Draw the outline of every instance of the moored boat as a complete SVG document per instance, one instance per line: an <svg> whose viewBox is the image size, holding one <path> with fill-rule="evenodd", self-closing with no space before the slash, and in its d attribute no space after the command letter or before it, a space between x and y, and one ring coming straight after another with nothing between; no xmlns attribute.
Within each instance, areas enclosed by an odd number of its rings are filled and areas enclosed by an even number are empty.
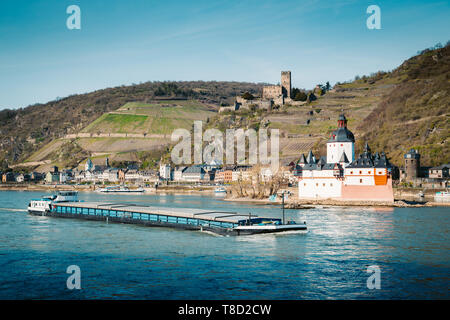
<svg viewBox="0 0 450 320"><path fill-rule="evenodd" d="M226 188L222 187L218 187L214 189L214 192L217 193L225 193L227 192Z"/></svg>

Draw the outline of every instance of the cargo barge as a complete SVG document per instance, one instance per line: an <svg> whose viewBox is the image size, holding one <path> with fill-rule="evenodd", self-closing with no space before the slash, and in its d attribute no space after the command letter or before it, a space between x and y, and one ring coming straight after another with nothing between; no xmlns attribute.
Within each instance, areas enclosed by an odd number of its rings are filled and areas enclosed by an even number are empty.
<svg viewBox="0 0 450 320"><path fill-rule="evenodd" d="M207 231L222 235L234 236L267 233L277 233L291 231L307 231L306 223L297 224L293 221L288 221L285 225L281 219L275 218L260 217L251 214L247 215L234 212L219 211L189 208L169 208L150 206L143 206L124 203L82 202L53 202L48 204L47 209L39 211L35 210L28 210L30 214L36 215L65 218L70 218L132 224L138 224L146 226L161 227L170 227L189 230Z"/></svg>

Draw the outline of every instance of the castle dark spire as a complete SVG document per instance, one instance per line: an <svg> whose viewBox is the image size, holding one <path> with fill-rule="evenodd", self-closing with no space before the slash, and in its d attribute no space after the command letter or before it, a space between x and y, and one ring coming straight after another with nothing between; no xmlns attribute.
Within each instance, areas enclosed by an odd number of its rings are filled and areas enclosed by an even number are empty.
<svg viewBox="0 0 450 320"><path fill-rule="evenodd" d="M298 162L296 163L301 164L306 164L308 163L306 157L305 159L305 155L303 154L302 154Z"/></svg>
<svg viewBox="0 0 450 320"><path fill-rule="evenodd" d="M370 153L371 151L371 150L367 142L366 143L364 148L364 152L366 153Z"/></svg>
<svg viewBox="0 0 450 320"><path fill-rule="evenodd" d="M314 164L316 162L315 159L315 158L311 150L310 150L308 154L307 159L306 159L308 164Z"/></svg>
<svg viewBox="0 0 450 320"><path fill-rule="evenodd" d="M325 157L321 157L317 163L317 165L321 167L325 165L326 164L326 160Z"/></svg>
<svg viewBox="0 0 450 320"><path fill-rule="evenodd" d="M345 152L343 152L339 161L341 163L348 163L349 161L347 157Z"/></svg>

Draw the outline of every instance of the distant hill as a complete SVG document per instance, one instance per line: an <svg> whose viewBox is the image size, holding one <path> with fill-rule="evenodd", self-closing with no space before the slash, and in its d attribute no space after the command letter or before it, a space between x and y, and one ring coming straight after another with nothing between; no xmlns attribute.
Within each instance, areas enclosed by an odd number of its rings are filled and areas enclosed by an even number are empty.
<svg viewBox="0 0 450 320"><path fill-rule="evenodd" d="M326 142L331 131L335 129L339 114L344 112L356 139L356 153L362 152L363 143L368 142L373 151L385 151L393 163L399 166L403 165L403 154L411 148L418 148L422 156L422 165L432 166L450 162L449 142L450 76L449 45L442 48L426 49L391 72L377 72L369 76L358 77L353 81L336 84L333 89L325 93L321 90L313 90L318 99L300 106L286 105L268 112L263 110L217 113L218 106L232 103L235 96L247 92L258 95L264 85L238 82L152 82L136 85L104 89L18 110L4 110L0 112L0 150L0 161L7 159L9 164L28 162L46 171L53 164L64 166L77 166L89 156L96 163L103 163L106 157L114 161L138 161L145 167L154 166L160 157L168 157L169 137L174 128L190 128L194 120L205 120L208 127L223 130L227 128L279 128L281 135L280 156L284 162L294 160L311 149L324 156L326 150Z"/></svg>
<svg viewBox="0 0 450 320"><path fill-rule="evenodd" d="M114 87L83 94L74 95L44 104L39 104L16 110L0 110L0 163L5 167L5 159L8 165L24 161L34 152L51 142L68 134L77 133L106 113L116 110L129 102L138 101L146 104L156 100L173 98L196 99L205 105L218 106L232 102L235 95L241 94L246 91L257 94L262 88L262 84L245 83L239 82L194 81L190 82L149 82L137 85Z"/></svg>
<svg viewBox="0 0 450 320"><path fill-rule="evenodd" d="M145 162L149 158L156 160L160 158L169 146L171 133L177 128L184 128L190 130L195 120L207 121L210 117L216 114L216 106L200 102L198 100L174 99L170 100L156 100L150 103L130 102L113 111L105 113L77 133L67 134L44 145L25 160L27 165L36 166L38 171L48 170L52 165L65 166L76 166L88 157L92 159L95 164L103 164L107 156L112 164L127 161Z"/></svg>
<svg viewBox="0 0 450 320"><path fill-rule="evenodd" d="M450 132L449 118L450 108L450 84L449 45L443 48L427 49L406 61L399 67L391 72L376 72L369 76L357 77L354 81L336 84L333 89L321 95L321 90L313 90L318 99L302 106L285 106L271 112L239 113L222 114L212 118L209 125L223 129L233 127L263 127L279 129L281 133L280 150L282 159L294 160L311 149L321 155L326 155L326 142L330 134L336 127L339 114L344 113L349 121L349 127L356 136L356 153L362 152L364 143L368 142L373 151L385 151L392 162L398 166L403 166L403 156L410 148L418 148L422 156L422 165L431 166L450 162L449 142Z"/></svg>

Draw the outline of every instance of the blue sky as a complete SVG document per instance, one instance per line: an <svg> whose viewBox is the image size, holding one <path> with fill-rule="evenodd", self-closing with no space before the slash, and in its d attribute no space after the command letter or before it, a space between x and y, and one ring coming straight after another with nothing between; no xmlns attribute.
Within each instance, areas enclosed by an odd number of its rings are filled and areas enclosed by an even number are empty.
<svg viewBox="0 0 450 320"><path fill-rule="evenodd" d="M77 1L73 0L1 0L0 5L0 109L23 107L36 103L42 103L72 94L83 93L103 88L155 80L229 80L278 83L281 70L292 70L293 86L308 89L319 83L343 81L379 70L391 70L420 50L450 40L450 1L377 1L338 0L322 1L315 0L277 1L254 0L248 1L182 0ZM374 4L381 8L381 30L370 30L366 28L367 7ZM66 8L74 3L81 8L81 30L68 30Z"/></svg>

